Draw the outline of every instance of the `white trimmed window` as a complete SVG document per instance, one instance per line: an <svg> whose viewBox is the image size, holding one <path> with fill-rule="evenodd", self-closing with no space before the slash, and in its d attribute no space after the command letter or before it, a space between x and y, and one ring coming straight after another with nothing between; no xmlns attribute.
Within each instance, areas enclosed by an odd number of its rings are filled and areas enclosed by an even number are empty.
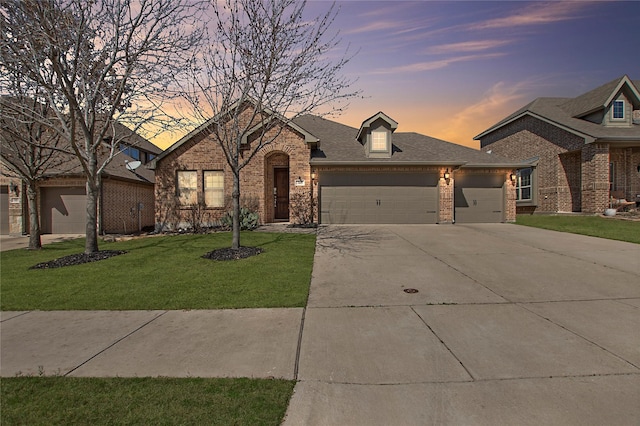
<svg viewBox="0 0 640 426"><path fill-rule="evenodd" d="M205 205L208 207L224 207L224 171L204 171L204 195Z"/></svg>
<svg viewBox="0 0 640 426"><path fill-rule="evenodd" d="M386 131L371 131L371 151L388 151L388 135Z"/></svg>
<svg viewBox="0 0 640 426"><path fill-rule="evenodd" d="M532 168L525 168L517 171L516 192L516 201L531 200L532 198Z"/></svg>
<svg viewBox="0 0 640 426"><path fill-rule="evenodd" d="M178 199L181 205L192 205L197 204L197 171L177 171L177 184L176 186Z"/></svg>
<svg viewBox="0 0 640 426"><path fill-rule="evenodd" d="M616 100L613 102L612 111L612 119L617 120L621 120L625 118L625 104L624 100Z"/></svg>

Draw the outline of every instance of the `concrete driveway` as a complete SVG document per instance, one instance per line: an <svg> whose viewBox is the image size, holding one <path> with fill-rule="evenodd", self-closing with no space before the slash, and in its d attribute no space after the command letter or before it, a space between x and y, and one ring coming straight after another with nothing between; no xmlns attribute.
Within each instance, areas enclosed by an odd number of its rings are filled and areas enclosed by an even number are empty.
<svg viewBox="0 0 640 426"><path fill-rule="evenodd" d="M295 392L284 424L288 425L374 425L477 424L484 425L563 424L640 424L640 245L504 224L441 226L340 226L320 228L308 306L305 312Z"/></svg>

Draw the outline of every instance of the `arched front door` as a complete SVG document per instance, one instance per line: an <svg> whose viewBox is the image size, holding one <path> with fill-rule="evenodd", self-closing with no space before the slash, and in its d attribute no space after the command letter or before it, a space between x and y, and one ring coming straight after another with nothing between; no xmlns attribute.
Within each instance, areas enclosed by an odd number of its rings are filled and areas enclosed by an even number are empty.
<svg viewBox="0 0 640 426"><path fill-rule="evenodd" d="M289 220L289 168L274 168L274 220Z"/></svg>

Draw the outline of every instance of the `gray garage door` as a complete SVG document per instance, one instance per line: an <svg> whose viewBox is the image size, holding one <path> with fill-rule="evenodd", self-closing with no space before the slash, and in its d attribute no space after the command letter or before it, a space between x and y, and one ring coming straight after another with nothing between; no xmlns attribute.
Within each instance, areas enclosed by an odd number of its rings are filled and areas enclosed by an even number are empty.
<svg viewBox="0 0 640 426"><path fill-rule="evenodd" d="M454 189L455 219L456 223L495 223L504 221L504 193L503 188L504 176L500 175L463 175L455 178Z"/></svg>
<svg viewBox="0 0 640 426"><path fill-rule="evenodd" d="M84 187L68 187L64 188L52 187L41 189L42 203L42 220L41 225L43 233L67 234L70 233L84 233L86 229L86 193Z"/></svg>
<svg viewBox="0 0 640 426"><path fill-rule="evenodd" d="M0 234L9 234L9 196L8 185L0 185Z"/></svg>
<svg viewBox="0 0 640 426"><path fill-rule="evenodd" d="M438 194L436 186L437 176L412 173L401 174L369 173L345 174L330 174L324 173L320 181L320 222L326 224L412 224L437 223L438 199Z"/></svg>

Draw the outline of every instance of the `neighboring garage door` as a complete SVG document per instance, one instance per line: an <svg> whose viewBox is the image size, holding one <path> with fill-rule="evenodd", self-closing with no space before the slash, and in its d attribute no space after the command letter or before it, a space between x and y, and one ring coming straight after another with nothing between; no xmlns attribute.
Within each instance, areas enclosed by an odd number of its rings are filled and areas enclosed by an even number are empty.
<svg viewBox="0 0 640 426"><path fill-rule="evenodd" d="M0 185L0 234L9 234L9 196L8 185Z"/></svg>
<svg viewBox="0 0 640 426"><path fill-rule="evenodd" d="M396 174L384 173L334 173L324 172L320 179L320 222L324 224L413 224L436 223L438 207L437 175L432 175L413 173Z"/></svg>
<svg viewBox="0 0 640 426"><path fill-rule="evenodd" d="M504 176L500 175L476 175L470 174L456 177L454 187L455 223L495 223L504 221L504 193L503 188Z"/></svg>
<svg viewBox="0 0 640 426"><path fill-rule="evenodd" d="M42 204L42 210L41 214L42 220L41 225L43 233L67 234L70 233L84 233L86 230L86 193L84 187L47 187L41 188Z"/></svg>

